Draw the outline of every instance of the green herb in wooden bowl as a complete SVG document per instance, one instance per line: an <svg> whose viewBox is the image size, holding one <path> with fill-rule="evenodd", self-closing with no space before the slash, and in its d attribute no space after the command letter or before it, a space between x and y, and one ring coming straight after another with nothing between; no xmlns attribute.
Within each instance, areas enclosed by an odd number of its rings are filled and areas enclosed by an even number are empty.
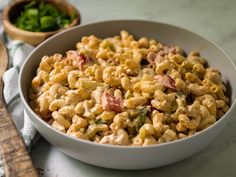
<svg viewBox="0 0 236 177"><path fill-rule="evenodd" d="M24 6L24 10L21 12L19 17L14 21L14 25L19 28L24 30L36 32L54 31L63 28L67 27L72 21L75 16L68 16L66 12L60 10L54 6L48 3L42 2L39 3L35 1L30 2L32 3L27 4Z"/></svg>
<svg viewBox="0 0 236 177"><path fill-rule="evenodd" d="M56 33L57 33L65 29L76 25L80 23L80 15L78 10L67 2L63 0L18 0L14 1L4 8L3 13L3 17L2 19L4 28L6 32L10 38L15 39L21 40L28 43L36 46L44 40Z"/></svg>

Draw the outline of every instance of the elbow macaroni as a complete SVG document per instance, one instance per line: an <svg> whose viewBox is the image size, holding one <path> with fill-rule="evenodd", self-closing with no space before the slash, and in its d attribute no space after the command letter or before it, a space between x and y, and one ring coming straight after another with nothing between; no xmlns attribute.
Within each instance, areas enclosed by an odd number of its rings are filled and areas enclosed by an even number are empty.
<svg viewBox="0 0 236 177"><path fill-rule="evenodd" d="M81 41L76 44L77 50L68 51L64 56L60 54L55 54L51 56L44 56L31 83L31 88L29 92L30 104L34 111L38 114L53 127L60 131L77 138L104 144L124 145L143 146L167 142L188 137L208 127L225 114L229 108L229 99L225 94L226 88L222 80L220 72L215 69L207 67L206 60L201 57L198 52L194 51L185 56L182 50L176 46L170 46L162 44L153 39L149 39L145 37L135 40L133 36L126 31L121 31L119 36L110 37L101 39L93 35L83 37Z"/></svg>

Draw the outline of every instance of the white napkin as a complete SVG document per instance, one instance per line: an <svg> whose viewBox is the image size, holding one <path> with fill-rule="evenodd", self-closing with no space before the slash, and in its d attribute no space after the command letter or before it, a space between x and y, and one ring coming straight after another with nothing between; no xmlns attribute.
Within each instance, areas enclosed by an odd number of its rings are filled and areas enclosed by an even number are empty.
<svg viewBox="0 0 236 177"><path fill-rule="evenodd" d="M18 78L20 69L24 61L30 53L34 48L34 47L28 44L24 43L20 41L12 41L8 43L9 59L9 69L5 72L3 76L4 88L3 92L8 111L9 111L16 126L22 135L23 139L26 140L25 142L28 147L30 145L30 141L28 141L35 137L33 136L37 133L35 129L31 124L28 117L23 108L23 104L20 99L18 87Z"/></svg>
<svg viewBox="0 0 236 177"><path fill-rule="evenodd" d="M9 58L9 63L8 67L9 69L5 72L3 76L4 88L3 92L7 108L13 120L23 139L29 151L32 146L32 144L38 140L39 136L40 135L36 133L36 129L32 126L28 117L23 108L23 104L21 100L19 95L18 84L18 78L20 69L24 61L32 50L34 49L34 47L28 44L24 43L20 41L14 41L6 42L6 38L4 43L7 43L7 46ZM0 164L0 176L4 176L4 173L1 161ZM3 35L3 31L4 30L0 29L0 39L4 39L4 35L1 36L2 33Z"/></svg>

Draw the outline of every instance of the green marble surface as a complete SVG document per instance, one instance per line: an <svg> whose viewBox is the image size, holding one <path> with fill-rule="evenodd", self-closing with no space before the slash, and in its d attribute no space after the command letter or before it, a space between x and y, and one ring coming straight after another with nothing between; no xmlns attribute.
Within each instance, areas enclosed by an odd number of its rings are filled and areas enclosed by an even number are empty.
<svg viewBox="0 0 236 177"><path fill-rule="evenodd" d="M143 19L168 23L182 27L195 32L215 42L223 48L232 58L236 62L236 0L146 0L68 0L80 10L82 18L82 24L113 19ZM236 177L236 115L220 136L209 146L195 155L183 161L167 166L153 169L137 171L126 171L106 169L92 166L73 159L59 152L42 138L34 147L31 153L32 158L36 167L44 170L44 176L51 177L75 177L79 176L88 177L116 177L120 176L125 177L149 176L168 177Z"/></svg>

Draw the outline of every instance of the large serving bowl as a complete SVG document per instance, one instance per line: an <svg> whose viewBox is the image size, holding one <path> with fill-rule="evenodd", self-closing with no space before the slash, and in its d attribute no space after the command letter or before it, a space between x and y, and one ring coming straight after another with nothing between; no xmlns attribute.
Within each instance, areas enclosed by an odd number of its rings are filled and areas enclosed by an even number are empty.
<svg viewBox="0 0 236 177"><path fill-rule="evenodd" d="M31 54L27 59L22 68L20 74L19 84L20 94L27 113L33 124L43 137L49 142L61 151L70 156L81 161L98 166L117 169L143 169L156 167L165 165L179 161L199 151L209 144L218 136L229 121L235 114L236 83L234 79L236 75L235 66L228 56L218 47L214 44L200 36L189 31L174 26L161 23L135 20L117 20L90 24L73 28L56 35L39 45ZM174 44L182 48L187 52L194 50L201 49L201 56L205 57L211 67L221 70L223 81L227 84L228 94L231 100L231 105L229 111L218 121L209 127L187 138L167 143L154 145L143 147L135 147L108 145L104 145L79 139L72 137L60 132L53 128L45 122L36 114L32 110L29 105L28 93L32 79L35 75L36 71L41 59L45 55L51 55L55 53L64 53L71 49L75 49L75 45L83 36L93 34L101 38L117 35L122 29L127 30L136 37L143 37L154 38L165 44Z"/></svg>

